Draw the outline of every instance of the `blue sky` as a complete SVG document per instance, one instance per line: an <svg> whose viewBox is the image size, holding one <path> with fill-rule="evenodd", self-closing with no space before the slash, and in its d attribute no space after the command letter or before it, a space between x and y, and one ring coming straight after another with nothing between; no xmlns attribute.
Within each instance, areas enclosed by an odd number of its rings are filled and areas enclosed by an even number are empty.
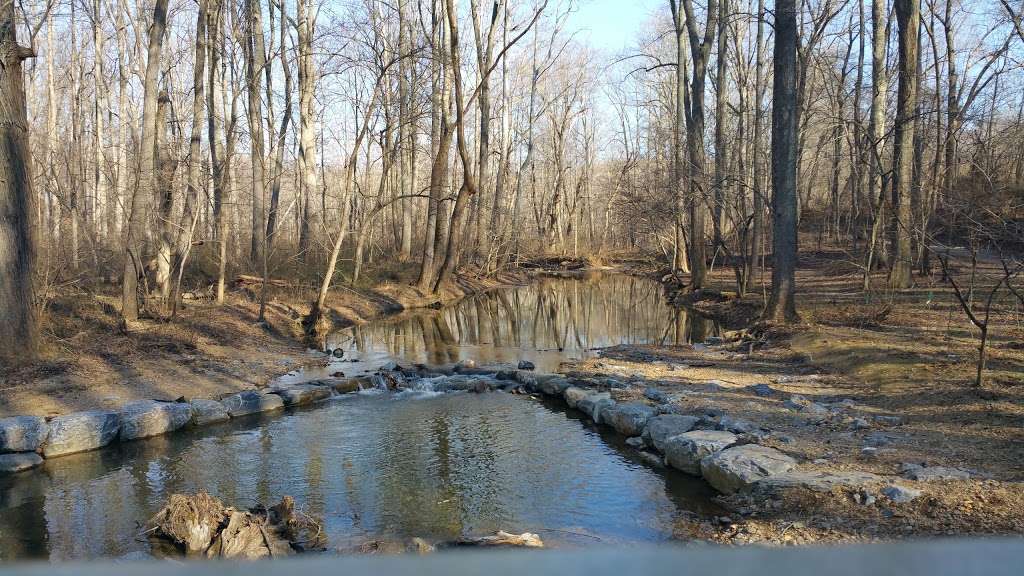
<svg viewBox="0 0 1024 576"><path fill-rule="evenodd" d="M594 47L611 53L615 53L632 44L638 31L653 11L661 9L668 10L667 0L581 0L576 13L572 15L567 27L570 30L581 30L580 35L581 40L587 41Z"/></svg>

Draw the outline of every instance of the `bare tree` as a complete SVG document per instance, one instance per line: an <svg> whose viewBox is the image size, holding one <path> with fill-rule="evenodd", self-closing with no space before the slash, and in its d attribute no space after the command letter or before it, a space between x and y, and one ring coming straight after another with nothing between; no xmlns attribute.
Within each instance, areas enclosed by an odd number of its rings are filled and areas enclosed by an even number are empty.
<svg viewBox="0 0 1024 576"><path fill-rule="evenodd" d="M28 143L28 126L22 65L23 60L34 56L34 50L19 45L17 39L14 0L0 0L0 101L0 130L2 137L0 144L0 334L5 344L1 347L0 358L4 363L34 360L39 352L39 325L34 301L33 274L35 270L37 245L35 217L37 199L32 186L30 153Z"/></svg>
<svg viewBox="0 0 1024 576"><path fill-rule="evenodd" d="M772 119L772 159L771 163L773 192L772 201L773 238L772 291L763 316L765 320L794 322L798 320L795 302L797 253L797 217L796 178L798 129L797 80L797 32L795 0L777 0L775 8L774 73Z"/></svg>
<svg viewBox="0 0 1024 576"><path fill-rule="evenodd" d="M156 149L157 131L161 129L157 121L158 111L160 61L165 32L168 23L167 0L156 0L148 35L149 37L144 82L142 134L139 156L139 184L133 195L127 225L127 232L124 244L125 251L122 287L122 316L125 324L139 319L138 280L144 274L145 232L151 201L155 195Z"/></svg>

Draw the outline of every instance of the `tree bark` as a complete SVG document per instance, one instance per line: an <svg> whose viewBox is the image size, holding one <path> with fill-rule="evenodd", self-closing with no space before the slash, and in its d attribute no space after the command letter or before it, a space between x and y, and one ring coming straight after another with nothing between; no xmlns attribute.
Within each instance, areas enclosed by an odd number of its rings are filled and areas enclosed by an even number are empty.
<svg viewBox="0 0 1024 576"><path fill-rule="evenodd" d="M37 227L34 217L37 202L32 184L28 126L22 65L22 60L34 56L33 50L18 45L17 40L14 0L0 0L0 135L0 250L0 342L0 360L7 365L35 360L39 350L39 328L34 300L33 275L36 265Z"/></svg>
<svg viewBox="0 0 1024 576"><path fill-rule="evenodd" d="M165 31L168 23L167 0L155 0L153 19L150 27L144 83L142 135L139 154L139 183L133 195L124 246L125 250L122 289L122 319L127 324L139 318L138 279L144 272L144 245L146 225L155 188L156 142L158 126L157 119L160 61Z"/></svg>
<svg viewBox="0 0 1024 576"><path fill-rule="evenodd" d="M920 8L918 0L896 0L895 7L899 30L899 78L893 159L894 179L892 189L893 220L892 224L893 260L890 276L890 283L895 288L908 288L911 284L913 258L911 242L912 220L911 200L913 183L915 118L918 94L918 63Z"/></svg>
<svg viewBox="0 0 1024 576"><path fill-rule="evenodd" d="M773 250L772 287L770 298L764 313L764 320L776 322L797 322L798 318L795 303L797 252L797 186L796 179L798 131L797 76L797 29L795 0L777 0L775 7L774 75L772 121L772 184Z"/></svg>

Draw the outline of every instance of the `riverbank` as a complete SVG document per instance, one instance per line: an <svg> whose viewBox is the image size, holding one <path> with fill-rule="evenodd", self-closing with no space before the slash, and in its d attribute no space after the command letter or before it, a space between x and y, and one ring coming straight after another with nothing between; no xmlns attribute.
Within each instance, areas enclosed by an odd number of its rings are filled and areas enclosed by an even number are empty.
<svg viewBox="0 0 1024 576"><path fill-rule="evenodd" d="M302 321L314 296L309 290L275 288L268 303L265 325L257 323L259 304L254 288L239 286L229 292L223 305L200 299L189 300L173 322L150 320L139 322L129 334L119 329L119 301L115 294L87 294L58 297L49 306L45 330L47 346L44 358L35 364L0 372L0 417L23 415L50 417L88 409L116 409L129 402L143 399L216 398L242 391L263 388L280 375L300 368L326 362L323 354L311 353L303 343ZM406 284L386 282L371 288L334 287L328 299L326 316L335 330L417 308L436 307L475 293L528 282L529 273L516 271L485 278L463 274L438 294L425 294Z"/></svg>
<svg viewBox="0 0 1024 576"><path fill-rule="evenodd" d="M752 349L750 341L737 340L690 346L617 346L602 350L600 357L564 365L563 372L590 379L615 378L640 382L670 399L674 411L720 423L717 428L755 434L758 444L777 450L797 462L802 473L877 476L874 480L845 483L799 482L766 492L746 491L719 499L731 513L715 519L696 518L680 526L680 536L733 544L843 542L927 536L1024 534L1024 459L1019 401L995 391L962 390L958 396L939 390L930 401L927 386L908 396L906 372L865 380L861 364L835 361L848 346L857 347L858 340L837 341L829 348L835 356L821 356L819 346L837 334L825 329L811 329L796 335L777 334ZM880 488L889 484L900 487L888 497Z"/></svg>

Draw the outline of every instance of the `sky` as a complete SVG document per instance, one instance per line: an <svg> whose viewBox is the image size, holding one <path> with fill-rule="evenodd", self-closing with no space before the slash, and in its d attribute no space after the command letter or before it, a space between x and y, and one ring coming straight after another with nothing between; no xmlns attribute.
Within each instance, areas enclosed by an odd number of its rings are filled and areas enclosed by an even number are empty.
<svg viewBox="0 0 1024 576"><path fill-rule="evenodd" d="M580 30L580 37L598 49L610 53L616 53L633 44L637 33L654 10L660 9L669 10L666 0L581 0L576 13L571 16L566 28L570 30Z"/></svg>

